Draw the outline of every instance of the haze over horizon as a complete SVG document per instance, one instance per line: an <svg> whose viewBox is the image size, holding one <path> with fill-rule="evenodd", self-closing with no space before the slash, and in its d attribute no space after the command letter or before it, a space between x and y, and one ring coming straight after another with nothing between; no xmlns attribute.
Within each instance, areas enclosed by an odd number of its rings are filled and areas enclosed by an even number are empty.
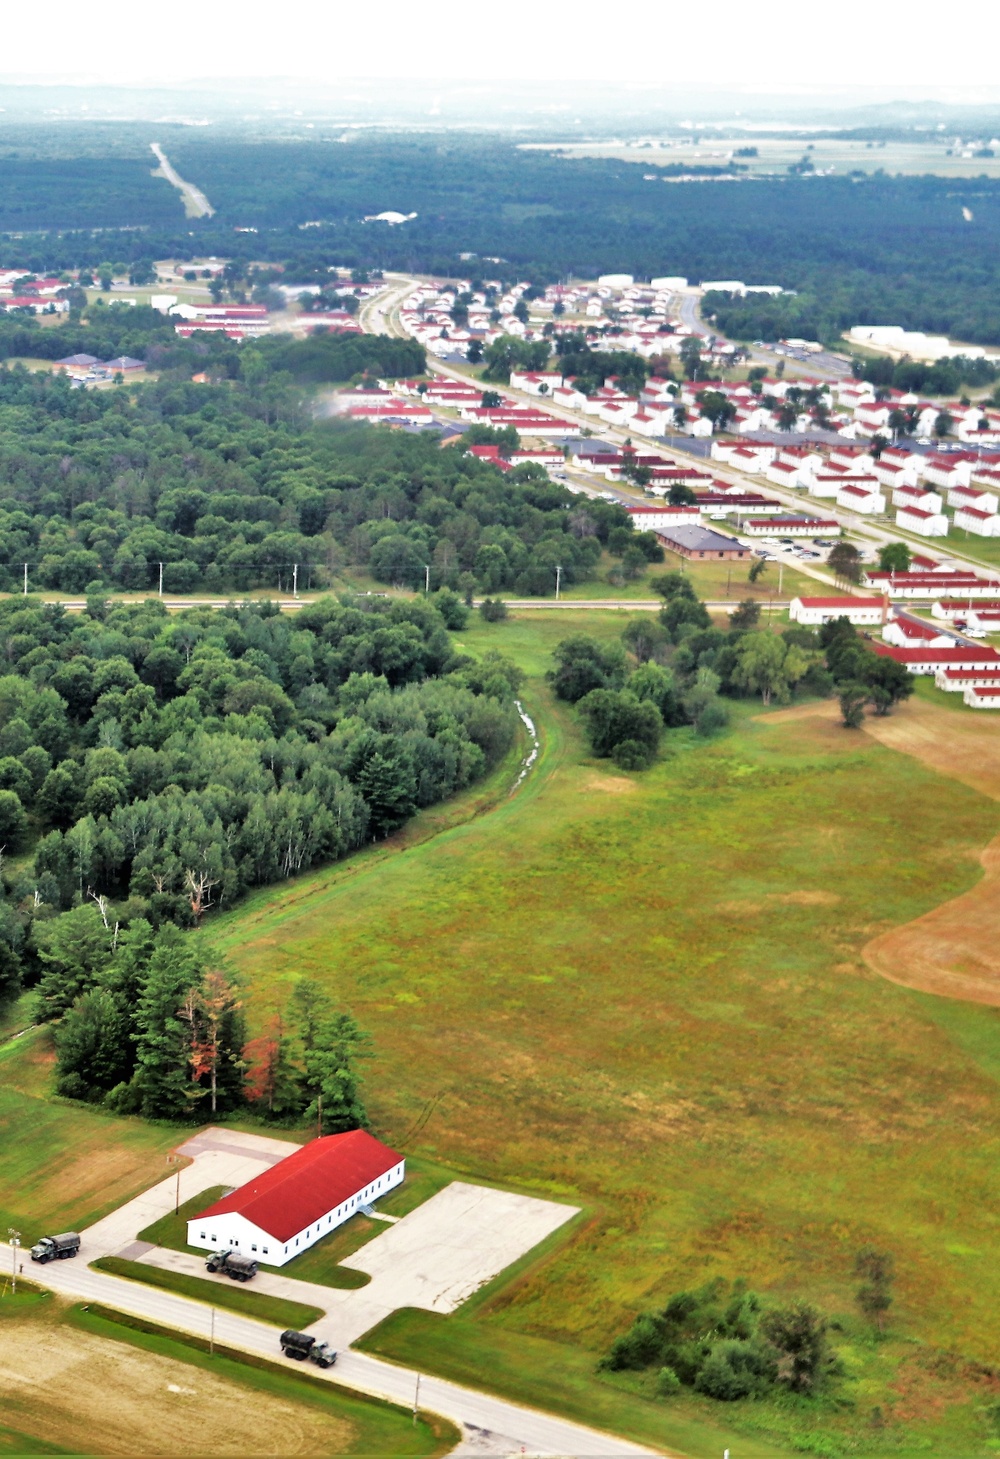
<svg viewBox="0 0 1000 1459"><path fill-rule="evenodd" d="M917 99L929 87L955 101L984 102L968 89L984 87L998 97L994 58L1000 30L998 7L980 0L965 6L961 25L936 25L931 39L924 25L901 25L897 11L872 9L855 1L840 7L835 21L824 11L799 11L792 26L779 18L772 25L737 0L720 0L712 9L710 35L687 6L639 0L629 9L627 25L613 24L602 14L551 12L514 0L500 17L477 15L456 0L437 0L418 11L395 0L380 8L376 26L370 12L320 8L313 0L288 0L277 24L273 7L249 0L236 27L231 6L210 0L199 6L196 21L172 31L161 12L134 11L112 27L80 29L78 7L58 0L47 10L45 46L23 52L3 79L130 85L231 78L292 79L323 84L361 79L408 80L587 83L597 81L715 91L727 87L809 95L819 88L877 88L883 99Z"/></svg>

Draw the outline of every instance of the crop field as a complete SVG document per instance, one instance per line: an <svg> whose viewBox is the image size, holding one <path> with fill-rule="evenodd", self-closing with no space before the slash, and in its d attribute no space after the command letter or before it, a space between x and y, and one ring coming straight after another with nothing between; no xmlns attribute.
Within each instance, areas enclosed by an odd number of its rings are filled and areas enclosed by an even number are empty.
<svg viewBox="0 0 1000 1459"><path fill-rule="evenodd" d="M710 138L699 143L650 138L627 142L534 143L520 144L523 150L548 150L568 158L596 158L639 163L651 168L669 166L726 168L734 148L749 145L757 148L757 156L733 158L745 168L749 176L787 173L788 167L808 155L818 173L830 171L841 176L855 170L873 174L878 168L893 175L934 175L949 178L1000 177L1000 149L994 148L992 157L963 156L961 150L948 155L951 139L920 142L892 141L879 142L823 137L814 141L805 131L798 137L763 137L757 134L739 140Z"/></svg>
<svg viewBox="0 0 1000 1459"><path fill-rule="evenodd" d="M621 614L527 614L458 635L470 651L494 645L516 657L532 677L524 698L542 730L543 756L518 794L431 839L298 882L292 897L263 893L214 925L213 938L247 977L254 1017L280 1005L303 972L323 981L373 1031L378 1057L369 1079L369 1103L381 1135L457 1171L583 1204L589 1216L576 1238L450 1319L400 1313L372 1341L382 1351L493 1386L694 1454L714 1453L728 1423L761 1453L782 1453L818 1422L831 1454L884 1426L897 1452L989 1453L979 1362L989 1362L1000 1338L996 1263L1000 1014L927 996L878 977L862 956L871 939L970 889L981 875L978 856L1000 827L1000 807L986 794L864 734L848 734L830 715L762 716L746 705L727 734L708 744L674 731L659 765L642 777L625 777L586 756L573 716L551 699L541 678L554 642L581 627L609 638L621 629ZM663 1403L593 1371L598 1356L636 1313L713 1274L743 1277L775 1297L808 1296L839 1322L850 1407L808 1415L763 1405L724 1410L692 1397ZM888 1340L876 1346L854 1308L853 1255L867 1241L894 1252L900 1277ZM952 712L933 706L935 735L949 733Z"/></svg>

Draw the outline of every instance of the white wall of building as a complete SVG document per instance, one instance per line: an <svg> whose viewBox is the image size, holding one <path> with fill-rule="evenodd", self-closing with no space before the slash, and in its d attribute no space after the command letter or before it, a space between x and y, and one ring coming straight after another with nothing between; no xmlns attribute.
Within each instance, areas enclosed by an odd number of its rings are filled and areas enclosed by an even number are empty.
<svg viewBox="0 0 1000 1459"><path fill-rule="evenodd" d="M187 1222L188 1246L214 1251L234 1249L240 1254L273 1266L284 1266L353 1216L361 1206L379 1199L401 1183L405 1174L405 1160L401 1160L398 1165L284 1242L272 1236L239 1214L225 1214L197 1218Z"/></svg>

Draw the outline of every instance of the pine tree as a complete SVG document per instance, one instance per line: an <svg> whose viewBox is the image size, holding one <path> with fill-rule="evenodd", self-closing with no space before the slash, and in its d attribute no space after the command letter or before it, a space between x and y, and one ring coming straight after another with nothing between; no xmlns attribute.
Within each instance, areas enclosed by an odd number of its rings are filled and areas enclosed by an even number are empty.
<svg viewBox="0 0 1000 1459"><path fill-rule="evenodd" d="M335 1133L367 1127L368 1118L360 1093L360 1079L356 1066L358 1061L370 1057L370 1037L360 1029L352 1015L341 1012L333 1015L318 1028L314 1046L306 1055L306 1083L313 1096L305 1117L316 1121L322 1134Z"/></svg>
<svg viewBox="0 0 1000 1459"><path fill-rule="evenodd" d="M182 1118L188 1115L198 1092L190 1077L191 1032L179 1012L189 991L201 983L201 968L195 947L175 926L167 925L160 930L144 976L136 1014L136 1070L134 1078L140 1111L144 1116L154 1118Z"/></svg>
<svg viewBox="0 0 1000 1459"><path fill-rule="evenodd" d="M112 960L112 936L104 926L100 914L93 905L83 905L56 918L35 924L34 939L44 970L37 989L36 1017L40 1022L58 1018L70 1008L79 996L94 987L99 974Z"/></svg>
<svg viewBox="0 0 1000 1459"><path fill-rule="evenodd" d="M66 1014L56 1029L55 1039L58 1061L57 1092L61 1095L82 1100L98 1097L129 1077L132 1054L126 1019L116 999L107 990L96 988L82 995Z"/></svg>

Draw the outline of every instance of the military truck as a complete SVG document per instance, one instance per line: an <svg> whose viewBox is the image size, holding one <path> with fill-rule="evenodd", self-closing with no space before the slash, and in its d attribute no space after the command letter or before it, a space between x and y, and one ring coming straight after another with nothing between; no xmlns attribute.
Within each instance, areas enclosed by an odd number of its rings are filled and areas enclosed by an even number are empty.
<svg viewBox="0 0 1000 1459"><path fill-rule="evenodd" d="M328 1343L318 1341L311 1335L291 1330L285 1330L280 1336L280 1343L283 1354L287 1357L300 1361L308 1359L324 1369L331 1367L336 1361L337 1353Z"/></svg>
<svg viewBox="0 0 1000 1459"><path fill-rule="evenodd" d="M251 1279L257 1274L258 1268L257 1262L231 1249L227 1249L210 1256L206 1263L207 1270L211 1273L221 1272L236 1281L245 1282Z"/></svg>
<svg viewBox="0 0 1000 1459"><path fill-rule="evenodd" d="M81 1247L81 1236L73 1231L52 1236L45 1236L29 1250L32 1260L43 1264L56 1259L64 1259L75 1257Z"/></svg>

